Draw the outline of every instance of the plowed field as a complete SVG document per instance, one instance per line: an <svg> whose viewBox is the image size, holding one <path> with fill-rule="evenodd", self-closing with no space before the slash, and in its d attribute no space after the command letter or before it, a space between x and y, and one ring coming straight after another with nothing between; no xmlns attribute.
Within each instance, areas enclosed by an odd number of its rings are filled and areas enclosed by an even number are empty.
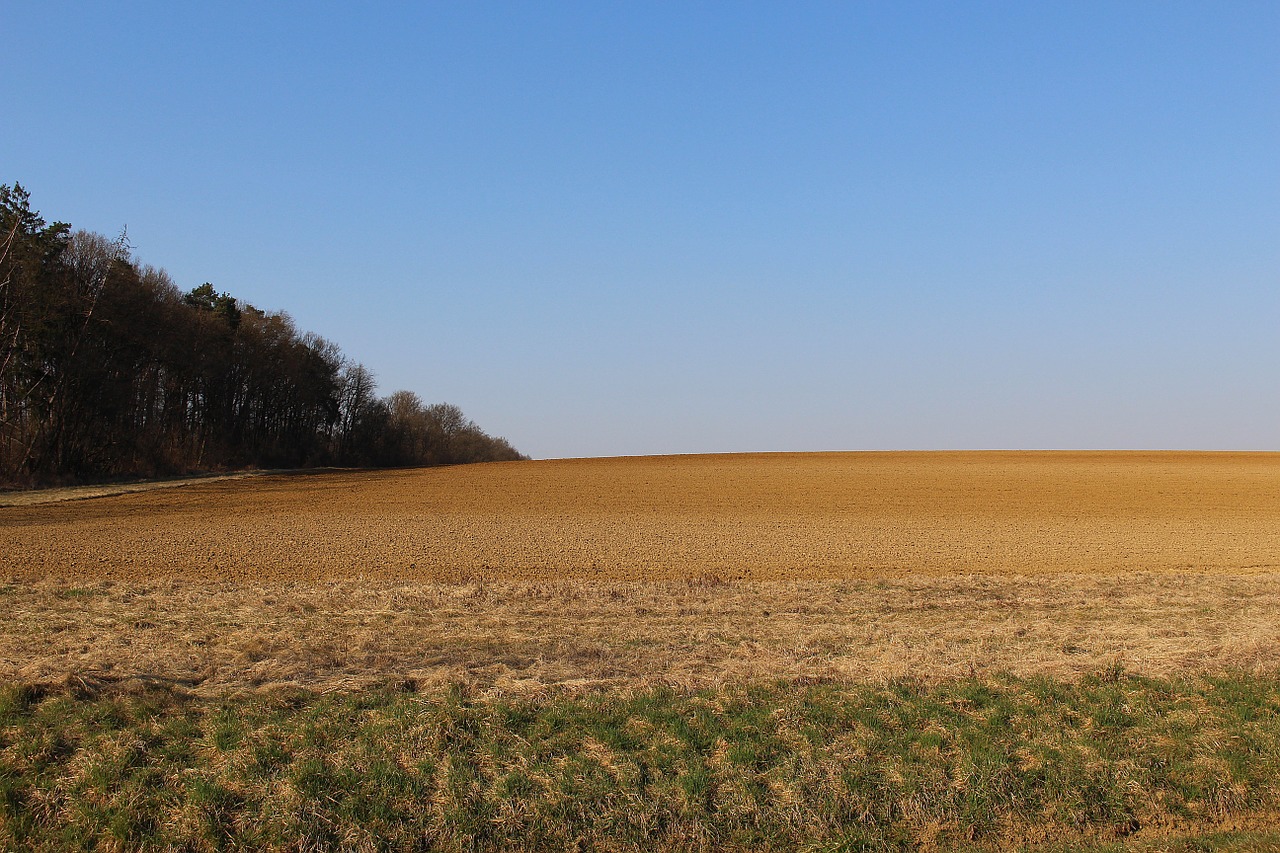
<svg viewBox="0 0 1280 853"><path fill-rule="evenodd" d="M41 505L0 507L0 578L143 581L160 579L258 582L363 578L420 582L710 579L729 581L811 580L987 573L1024 575L1169 571L1248 573L1280 569L1280 454L1138 453L848 453L686 456L528 462L403 471L338 472L199 482L176 488Z"/></svg>
<svg viewBox="0 0 1280 853"><path fill-rule="evenodd" d="M159 679L213 694L285 684L329 688L368 683L467 684L502 691L652 683L701 686L756 679L938 677L993 671L1071 677L1118 665L1144 674L1275 670L1280 653L1280 454L937 453L704 456L532 462L423 470L273 475L193 482L90 500L32 503L69 493L23 494L25 505L0 508L0 679L75 684Z"/></svg>

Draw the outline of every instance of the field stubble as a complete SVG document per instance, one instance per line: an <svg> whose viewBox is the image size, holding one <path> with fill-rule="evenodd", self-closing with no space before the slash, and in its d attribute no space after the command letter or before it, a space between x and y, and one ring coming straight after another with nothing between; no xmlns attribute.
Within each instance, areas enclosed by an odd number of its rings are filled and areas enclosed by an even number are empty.
<svg viewBox="0 0 1280 853"><path fill-rule="evenodd" d="M555 688L670 686L686 690L773 679L859 681L912 677L935 679L1000 672L1068 678L1110 667L1155 676L1228 671L1273 672L1280 657L1280 584L1276 575L1218 576L1150 574L1110 576L916 578L827 582L545 583L400 584L360 581L250 586L167 580L150 585L110 582L80 588L49 582L0 587L8 621L0 637L0 679L39 683L157 681L208 694L289 684L321 690L399 683L423 690L453 684L515 695Z"/></svg>

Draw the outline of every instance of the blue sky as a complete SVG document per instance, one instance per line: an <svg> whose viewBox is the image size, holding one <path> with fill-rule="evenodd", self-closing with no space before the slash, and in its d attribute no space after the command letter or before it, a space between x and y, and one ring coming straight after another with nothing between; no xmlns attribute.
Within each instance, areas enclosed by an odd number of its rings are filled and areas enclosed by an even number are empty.
<svg viewBox="0 0 1280 853"><path fill-rule="evenodd" d="M0 182L23 182L45 216L113 235L125 224L139 260L166 268L184 290L207 281L265 309L284 310L375 372L383 394L402 388L454 404L535 457L755 450L1006 448L1280 449L1280 5L1273 2L797 3L116 4L7 2L0 6L0 88L5 103Z"/></svg>

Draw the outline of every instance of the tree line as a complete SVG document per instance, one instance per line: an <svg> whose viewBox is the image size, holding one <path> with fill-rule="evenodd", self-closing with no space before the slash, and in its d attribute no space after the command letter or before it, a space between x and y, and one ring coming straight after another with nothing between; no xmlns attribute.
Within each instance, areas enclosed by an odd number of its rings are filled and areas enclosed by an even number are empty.
<svg viewBox="0 0 1280 853"><path fill-rule="evenodd" d="M524 459L505 439L489 436L452 404L427 405L409 390L379 398L373 376L366 368L347 359L336 345L312 333L299 331L286 313L263 311L207 284L182 293L164 270L135 261L124 233L114 239L43 219L30 205L29 193L18 183L0 186L0 487L253 467L434 465Z"/></svg>

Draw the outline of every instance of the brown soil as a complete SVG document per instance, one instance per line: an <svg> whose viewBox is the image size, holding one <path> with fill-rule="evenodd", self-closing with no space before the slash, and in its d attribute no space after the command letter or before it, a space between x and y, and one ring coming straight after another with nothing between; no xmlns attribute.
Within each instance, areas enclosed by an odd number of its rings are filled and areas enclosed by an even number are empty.
<svg viewBox="0 0 1280 853"><path fill-rule="evenodd" d="M1248 574L1280 571L1280 454L1210 453L846 453L688 456L508 463L410 471L333 472L192 483L185 487L65 503L0 507L0 577L23 582L56 579L72 582L182 580L265 583L362 578L406 582L684 581L693 578L744 581L889 578L991 574L1038 575L1147 572Z"/></svg>
<svg viewBox="0 0 1280 853"><path fill-rule="evenodd" d="M1145 674L1275 669L1280 652L1280 454L1136 453L878 453L696 456L510 463L427 470L271 475L67 502L0 507L0 680L109 683L156 679L211 693L289 683L324 689L392 680L423 685L460 681L499 692L662 682L696 687L742 679L944 677L994 670L1068 677L1114 665Z"/></svg>

